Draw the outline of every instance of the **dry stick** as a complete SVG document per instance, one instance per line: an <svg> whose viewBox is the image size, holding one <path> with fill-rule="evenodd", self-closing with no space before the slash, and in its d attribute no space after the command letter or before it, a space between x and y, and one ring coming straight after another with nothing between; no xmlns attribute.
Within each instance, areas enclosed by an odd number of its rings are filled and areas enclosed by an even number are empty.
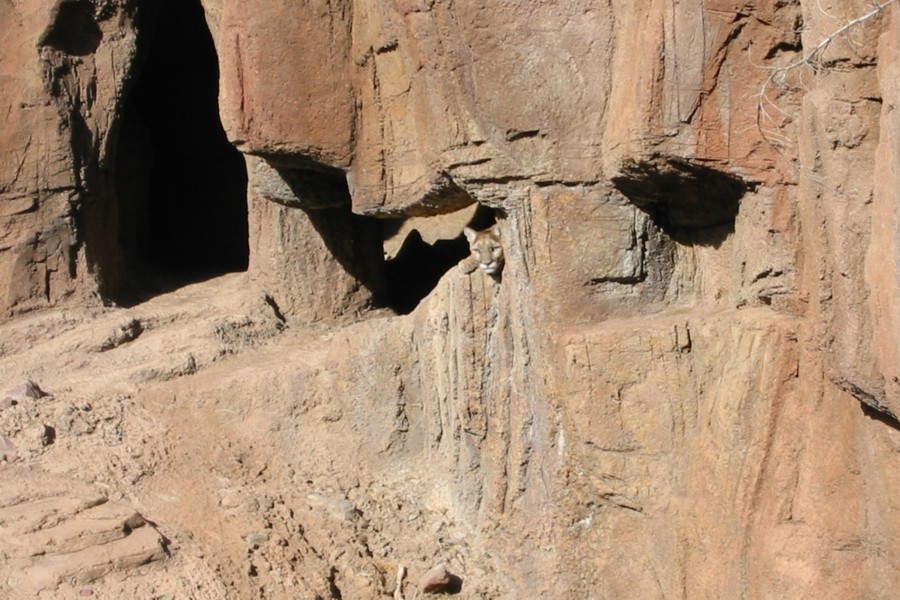
<svg viewBox="0 0 900 600"><path fill-rule="evenodd" d="M398 564L396 579L396 587L393 596L393 600L404 600L402 593L402 586L403 580L406 574L406 568L402 564Z"/></svg>
<svg viewBox="0 0 900 600"><path fill-rule="evenodd" d="M786 116L790 116L774 102L768 99L766 91L776 77L782 77L791 70L807 65L813 65L821 59L821 55L825 50L835 39L854 27L878 15L899 0L887 0L881 3L873 0L873 8L867 13L848 21L830 34L826 36L807 53L797 60L783 67L772 67L772 72L763 83L760 89L757 107L757 127L765 140L774 148L778 149L764 129L762 125L764 118L771 118L765 107L766 102L779 112Z"/></svg>

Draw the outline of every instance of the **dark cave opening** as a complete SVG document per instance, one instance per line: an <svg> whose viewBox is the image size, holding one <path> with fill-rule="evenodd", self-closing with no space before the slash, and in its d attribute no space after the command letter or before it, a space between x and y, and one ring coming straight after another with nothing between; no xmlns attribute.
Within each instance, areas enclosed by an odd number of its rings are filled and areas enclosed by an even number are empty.
<svg viewBox="0 0 900 600"><path fill-rule="evenodd" d="M116 152L115 183L118 213L118 242L123 254L125 295L144 297L229 272L244 271L248 266L247 175L244 158L227 140L218 113L218 60L199 0L164 0L158 5L136 67L135 78L124 107Z"/></svg>
<svg viewBox="0 0 900 600"><path fill-rule="evenodd" d="M469 245L461 231L465 225L477 230L486 229L495 223L496 217L493 209L477 204L452 214L401 220L389 220L384 223L385 253L385 269L388 306L399 314L409 314L437 285L444 274L469 255ZM391 249L388 241L402 239L402 243ZM434 241L425 240L425 235Z"/></svg>

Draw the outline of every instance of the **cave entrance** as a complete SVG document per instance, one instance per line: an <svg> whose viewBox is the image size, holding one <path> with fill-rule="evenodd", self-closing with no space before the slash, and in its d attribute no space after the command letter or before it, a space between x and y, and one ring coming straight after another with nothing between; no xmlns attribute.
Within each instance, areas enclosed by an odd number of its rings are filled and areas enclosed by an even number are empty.
<svg viewBox="0 0 900 600"><path fill-rule="evenodd" d="M468 243L461 230L467 226L480 231L494 224L496 218L493 210L477 203L455 212L434 216L387 220L384 224L384 251L388 306L398 314L409 314L433 290L445 273L470 254Z"/></svg>
<svg viewBox="0 0 900 600"><path fill-rule="evenodd" d="M226 273L248 269L247 174L243 157L228 141L218 114L218 63L215 48L199 0L161 0L149 26L150 38L142 42L141 57L135 68L136 77L124 107L116 156L114 181L118 206L118 242L123 254L125 294L141 298Z"/></svg>

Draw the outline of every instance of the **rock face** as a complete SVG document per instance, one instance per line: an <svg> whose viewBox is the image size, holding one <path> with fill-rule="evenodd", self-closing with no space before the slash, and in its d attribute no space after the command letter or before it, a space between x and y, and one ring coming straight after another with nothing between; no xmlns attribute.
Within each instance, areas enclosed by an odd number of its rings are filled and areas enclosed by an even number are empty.
<svg viewBox="0 0 900 600"><path fill-rule="evenodd" d="M858 0L508 1L495 6L438 0L259 2L228 0L40 0L0 4L0 107L7 116L0 134L0 307L4 314L0 364L14 381L33 377L57 401L87 396L96 414L130 402L152 426L123 410L76 435L84 411L16 413L0 436L9 465L85 478L119 492L173 540L173 560L149 565L191 590L194 571L210 597L372 597L414 593L395 573L408 567L412 583L436 563L459 575L462 595L502 598L890 597L900 586L900 502L895 497L900 420L900 212L899 205L900 7ZM460 240L409 238L402 262L386 261L385 241L403 219L436 220L477 203L471 226L500 225L506 262L501 281L452 269ZM108 469L64 459L65 452L88 456L92 442ZM122 582L143 573L97 583L112 594L143 589ZM57 432L50 450L37 443L32 424ZM401 287L424 291L396 302ZM122 464L141 474L127 483Z"/></svg>

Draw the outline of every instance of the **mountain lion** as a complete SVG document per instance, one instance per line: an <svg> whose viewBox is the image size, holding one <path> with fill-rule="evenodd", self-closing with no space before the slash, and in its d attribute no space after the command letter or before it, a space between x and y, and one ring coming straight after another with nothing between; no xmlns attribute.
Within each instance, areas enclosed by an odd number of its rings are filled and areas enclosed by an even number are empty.
<svg viewBox="0 0 900 600"><path fill-rule="evenodd" d="M478 267L485 273L493 277L497 277L504 266L504 256L501 244L499 227L496 223L489 229L478 232L468 227L463 228L463 232L469 243L471 255L460 263L460 269L465 273L471 273Z"/></svg>

